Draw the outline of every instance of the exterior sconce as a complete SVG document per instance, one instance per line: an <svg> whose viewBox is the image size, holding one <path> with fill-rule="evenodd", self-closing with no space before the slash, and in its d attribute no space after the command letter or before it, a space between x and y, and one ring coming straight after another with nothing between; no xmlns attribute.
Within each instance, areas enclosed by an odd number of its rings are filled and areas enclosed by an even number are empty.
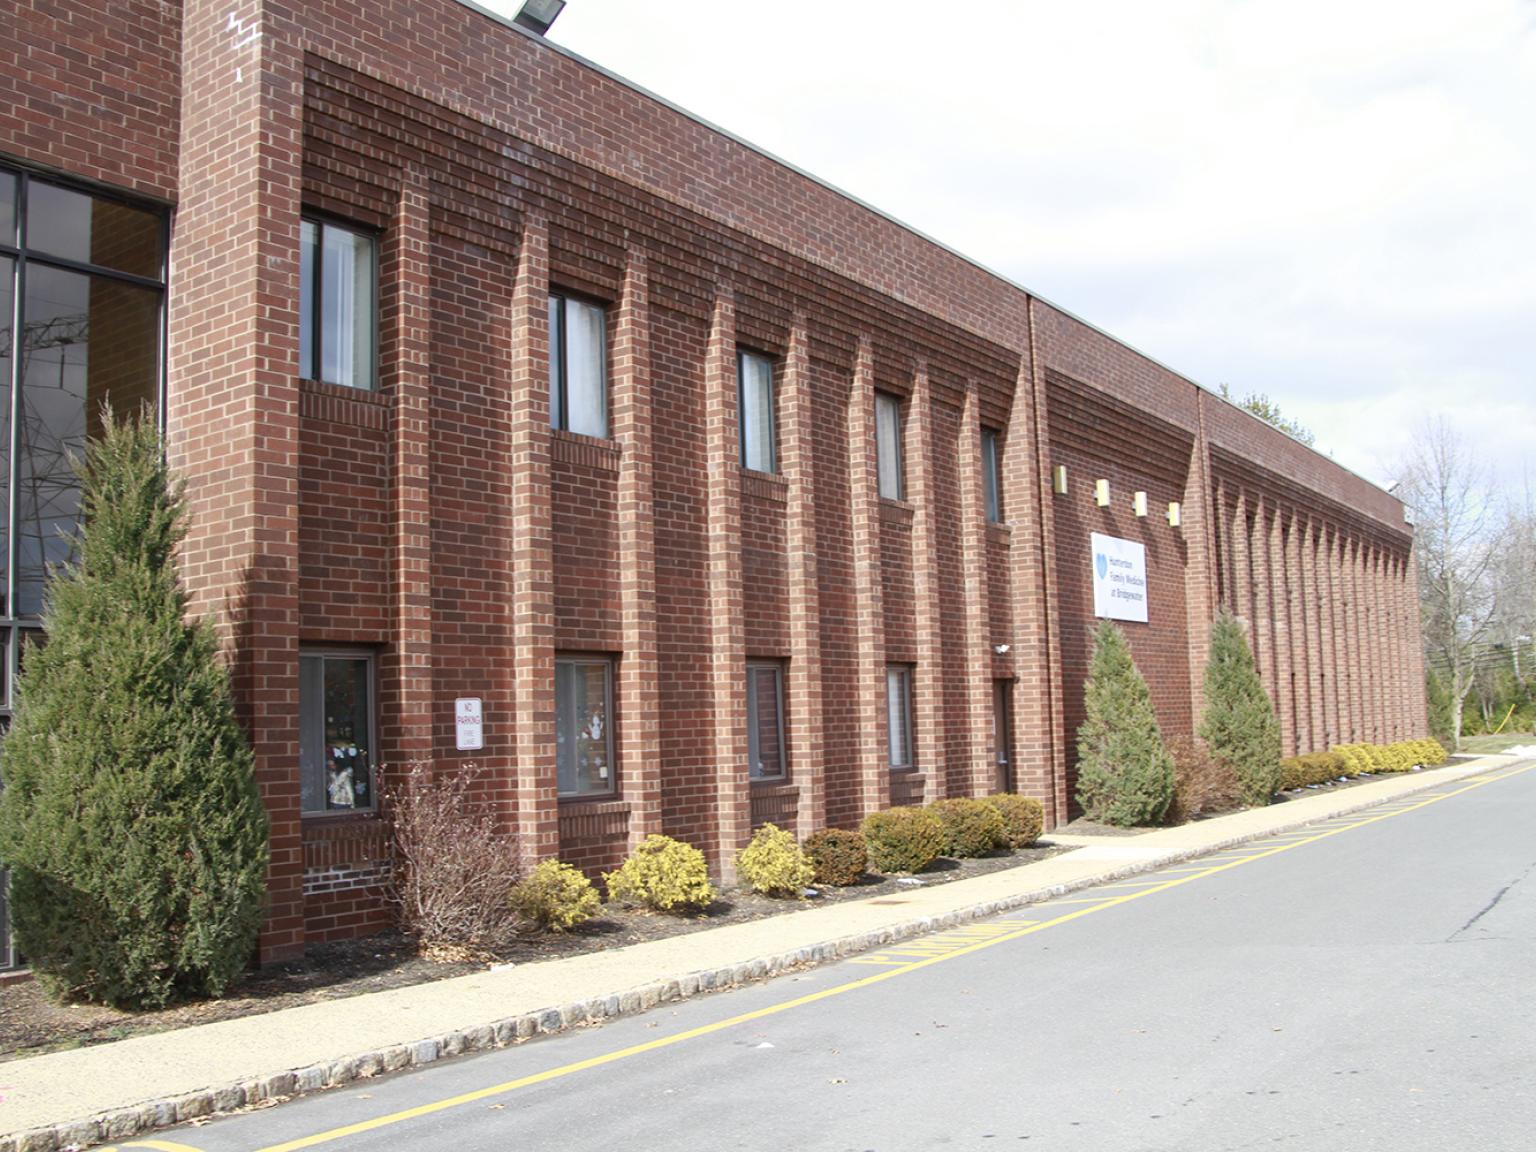
<svg viewBox="0 0 1536 1152"><path fill-rule="evenodd" d="M1176 528L1181 526L1181 505L1177 502L1170 502L1167 507L1167 520L1170 526Z"/></svg>
<svg viewBox="0 0 1536 1152"><path fill-rule="evenodd" d="M1057 465L1053 470L1053 490L1055 494L1064 495L1068 492L1067 471L1065 465Z"/></svg>
<svg viewBox="0 0 1536 1152"><path fill-rule="evenodd" d="M1133 510L1136 517L1141 518L1145 517L1147 513L1148 504L1146 491L1136 491L1133 496Z"/></svg>
<svg viewBox="0 0 1536 1152"><path fill-rule="evenodd" d="M1097 506L1102 507L1108 506L1110 502L1110 493L1109 480L1101 478L1095 481L1095 501Z"/></svg>

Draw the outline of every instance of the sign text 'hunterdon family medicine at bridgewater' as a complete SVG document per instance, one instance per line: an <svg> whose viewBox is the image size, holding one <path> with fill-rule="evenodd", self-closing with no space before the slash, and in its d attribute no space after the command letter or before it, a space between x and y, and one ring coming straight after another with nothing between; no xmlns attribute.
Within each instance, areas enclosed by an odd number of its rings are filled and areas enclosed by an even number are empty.
<svg viewBox="0 0 1536 1152"><path fill-rule="evenodd" d="M1146 623L1148 619L1148 609L1145 546L1139 543L1092 532L1094 611L1095 617Z"/></svg>

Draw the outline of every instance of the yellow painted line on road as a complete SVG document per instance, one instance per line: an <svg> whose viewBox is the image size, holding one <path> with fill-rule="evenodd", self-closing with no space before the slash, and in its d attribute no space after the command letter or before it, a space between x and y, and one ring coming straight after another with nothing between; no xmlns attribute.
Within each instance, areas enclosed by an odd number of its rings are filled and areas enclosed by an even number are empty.
<svg viewBox="0 0 1536 1152"><path fill-rule="evenodd" d="M1200 872L1175 878L1160 884L1108 898L1053 918L1017 927L1009 923L1003 931L851 981L708 1024L451 1097L266 1147L257 1152L294 1152L474 1103L669 1047L872 986L909 973L1031 935L1216 874L1308 844L1428 806L1489 784L1536 770L1536 762L1447 791L1439 791L1418 802L1389 812L1376 813L1297 841L1216 864ZM162 1152L195 1152L184 1147L145 1141L143 1147L160 1148Z"/></svg>

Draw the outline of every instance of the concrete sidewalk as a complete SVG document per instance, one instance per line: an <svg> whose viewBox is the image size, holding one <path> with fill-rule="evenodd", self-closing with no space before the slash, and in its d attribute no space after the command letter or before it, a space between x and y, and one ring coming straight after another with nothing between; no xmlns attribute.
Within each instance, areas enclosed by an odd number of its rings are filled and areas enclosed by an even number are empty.
<svg viewBox="0 0 1536 1152"><path fill-rule="evenodd" d="M0 1075L0 1152L46 1152L124 1138L160 1127L547 1033L852 954L1367 807L1515 763L1502 754L1423 773L1408 774L1206 821L1124 837L1045 836L1043 840L1082 846L1043 862L904 893L900 903L853 901L617 949L315 1004L4 1063Z"/></svg>

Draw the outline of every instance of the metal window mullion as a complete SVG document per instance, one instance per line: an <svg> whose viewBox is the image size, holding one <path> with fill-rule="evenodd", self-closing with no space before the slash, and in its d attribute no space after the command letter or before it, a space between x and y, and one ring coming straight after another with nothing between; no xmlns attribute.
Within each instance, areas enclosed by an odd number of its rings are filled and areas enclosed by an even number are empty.
<svg viewBox="0 0 1536 1152"><path fill-rule="evenodd" d="M148 277L77 260L40 253L31 253L24 247L17 252L25 252L31 262L83 275L108 279L144 288L159 290L164 286L163 278ZM164 234L162 225L162 249L164 246ZM162 272L164 267L162 256Z"/></svg>
<svg viewBox="0 0 1536 1152"><path fill-rule="evenodd" d="M740 464L744 467L749 466L749 458L747 428L747 419L748 407L746 395L747 384L746 377L746 354L738 349L737 358L738 392L738 443Z"/></svg>
<svg viewBox="0 0 1536 1152"><path fill-rule="evenodd" d="M788 780L789 775L788 752L785 731L785 679L783 665L774 665L776 717L778 733L779 768L778 778Z"/></svg>
<svg viewBox="0 0 1536 1152"><path fill-rule="evenodd" d="M19 459L22 380L22 345L26 275L26 257L24 244L16 256L12 276L13 295L11 323L11 380L7 459L6 541L5 612L8 621L17 618L17 572L19 557L16 527L19 514ZM19 666L19 631L12 625L6 646L6 702L9 706L14 699L16 677ZM29 178L19 173L16 204L18 239L25 240Z"/></svg>
<svg viewBox="0 0 1536 1152"><path fill-rule="evenodd" d="M557 302L558 332L552 343L551 352L555 367L555 398L556 410L554 426L560 430L568 429L568 390L566 352L568 325L566 298L556 293L553 298Z"/></svg>
<svg viewBox="0 0 1536 1152"><path fill-rule="evenodd" d="M316 243L311 275L312 279L311 296L312 300L311 327L312 336L311 363L307 366L310 379L323 382L324 349L324 325L325 309L322 295L324 279L323 274L326 224L319 220L311 220L315 227ZM302 224L301 220L301 248L302 244Z"/></svg>

